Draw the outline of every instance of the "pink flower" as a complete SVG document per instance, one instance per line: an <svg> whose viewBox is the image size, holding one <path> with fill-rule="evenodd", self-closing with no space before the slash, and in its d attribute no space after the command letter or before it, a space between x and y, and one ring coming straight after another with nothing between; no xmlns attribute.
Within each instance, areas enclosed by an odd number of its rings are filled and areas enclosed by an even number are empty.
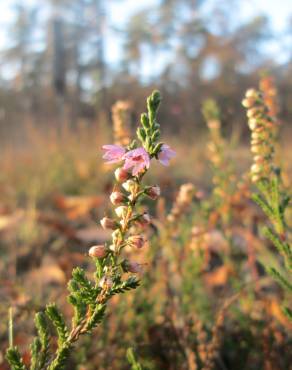
<svg viewBox="0 0 292 370"><path fill-rule="evenodd" d="M161 148L161 150L158 155L158 159L161 164L168 167L170 159L176 156L176 152L170 148L167 144L163 144Z"/></svg>
<svg viewBox="0 0 292 370"><path fill-rule="evenodd" d="M123 146L113 145L104 145L103 144L102 149L105 150L105 154L103 156L103 160L104 158L107 162L108 163L115 163L120 162L123 158L124 153L125 155L125 148L121 147Z"/></svg>
<svg viewBox="0 0 292 370"><path fill-rule="evenodd" d="M132 168L132 175L135 176L137 175L145 169L148 169L150 165L150 159L149 155L143 147L141 147L130 151L126 153L123 157L125 159L125 163L123 167L126 170Z"/></svg>

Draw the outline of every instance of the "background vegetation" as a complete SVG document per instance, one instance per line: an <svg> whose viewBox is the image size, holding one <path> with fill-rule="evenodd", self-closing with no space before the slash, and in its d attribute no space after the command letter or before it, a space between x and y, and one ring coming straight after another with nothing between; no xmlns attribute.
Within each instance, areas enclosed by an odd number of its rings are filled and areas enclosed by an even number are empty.
<svg viewBox="0 0 292 370"><path fill-rule="evenodd" d="M9 307L13 307L15 340L28 364L30 355L28 345L34 335L32 314L43 309L48 302L57 301L67 316L71 315L66 300L66 284L75 265L89 268L88 247L106 240L109 235L96 224L108 209L106 198L112 189L112 169L102 163L100 147L113 141L113 123L112 106L119 100L126 100L129 131L133 132L145 107L145 98L154 87L162 92L163 102L158 117L166 141L177 151L177 157L166 170L155 166L147 182L161 185L162 198L155 209L150 203L145 206L155 216L148 237L152 243L135 258L147 264L140 288L124 297L113 299L105 322L92 337L85 338L70 359L67 369L130 369L126 351L133 365L136 360L146 369L244 369L285 370L291 367L291 324L281 309L292 300L265 271L264 266L272 266L284 273L283 260L262 232L262 226L270 224L267 217L250 199L255 189L247 177L252 160L249 145L249 131L241 102L247 88L257 85L261 76L273 75L278 119L280 125L275 161L282 169L283 190L289 190L292 167L291 137L292 101L292 84L291 21L282 34L275 34L267 17L258 14L247 20L240 18L241 1L158 0L144 5L134 13L125 6L120 22L113 21L114 7L123 4L123 0L69 0L31 2L11 0L11 15L5 24L5 41L1 50L0 93L0 315L0 370L8 369L4 356L8 343L7 328ZM219 130L215 133L210 124L210 105L202 111L203 102L210 98L215 99L219 107L212 118L219 122ZM288 206L286 213L288 237L291 230L291 210ZM276 40L279 44L278 53L269 53L269 45ZM188 184L180 195L181 184Z"/></svg>

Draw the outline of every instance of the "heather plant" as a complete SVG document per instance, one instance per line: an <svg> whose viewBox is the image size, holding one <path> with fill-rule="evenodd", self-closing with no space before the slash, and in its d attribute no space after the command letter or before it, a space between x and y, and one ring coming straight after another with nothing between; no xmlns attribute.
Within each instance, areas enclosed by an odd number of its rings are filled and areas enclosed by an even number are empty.
<svg viewBox="0 0 292 370"><path fill-rule="evenodd" d="M221 113L216 101L209 99L204 102L202 110L209 132L209 140L207 145L208 153L208 157L212 172L213 191L214 205L220 215L220 217L225 225L229 222L232 216L231 213L231 202L232 196L235 190L235 177L232 162L228 155L228 145L222 134L221 120L220 119Z"/></svg>
<svg viewBox="0 0 292 370"><path fill-rule="evenodd" d="M290 201L290 196L281 179L281 168L276 164L275 155L275 150L278 128L278 124L276 120L275 95L275 90L270 81L265 79L260 84L261 90L250 89L246 92L246 96L242 103L247 110L248 124L251 131L251 150L254 162L250 170L251 180L255 184L257 191L252 196L254 200L261 208L267 217L269 225L264 228L263 233L271 242L282 256L284 261L284 268L280 266L268 266L267 270L272 277L284 287L290 297L292 292L291 278L292 276L292 252L289 240L288 226L285 218L285 214ZM292 312L289 307L285 307L284 311L290 320L292 320Z"/></svg>
<svg viewBox="0 0 292 370"><path fill-rule="evenodd" d="M113 105L112 110L113 131L114 139L114 143L117 145L121 145L126 146L130 144L131 140L131 102L119 100Z"/></svg>
<svg viewBox="0 0 292 370"><path fill-rule="evenodd" d="M143 265L125 257L124 249L141 249L145 244L144 230L150 222L149 213L139 213L138 203L145 197L155 200L160 194L159 186L143 185L143 179L150 167L151 160L156 159L164 165L168 165L169 161L175 154L169 146L159 141L160 137L160 126L157 120L157 113L161 99L159 91L155 91L147 98L147 113L143 113L141 117L141 125L137 130L138 139L131 142L128 146L114 145L103 145L105 153L103 157L107 163L120 164L115 171L116 184L109 198L115 209L115 217L111 218L106 216L100 222L103 228L112 232L111 241L102 245L91 246L88 253L95 265L95 269L93 279L88 278L85 270L79 267L75 268L72 272L72 278L68 284L68 301L74 312L70 326L66 322L64 317L55 303L48 304L45 310L35 315L36 337L31 345L31 358L29 370L56 370L63 369L75 344L82 335L87 335L104 320L107 306L109 301L112 297L137 288L140 284L139 275L143 269ZM12 331L12 325L10 319L10 346L7 352L6 357L12 370L23 370L27 368L17 348L13 346ZM131 351L128 351L128 357L135 369L141 368ZM55 341L51 333L51 325L55 330L57 335L56 352L52 351L52 345Z"/></svg>
<svg viewBox="0 0 292 370"><path fill-rule="evenodd" d="M169 213L167 216L167 220L170 224L172 228L173 228L176 223L177 226L179 222L183 215L187 213L189 210L193 199L195 194L195 186L191 183L187 183L180 186L177 196Z"/></svg>

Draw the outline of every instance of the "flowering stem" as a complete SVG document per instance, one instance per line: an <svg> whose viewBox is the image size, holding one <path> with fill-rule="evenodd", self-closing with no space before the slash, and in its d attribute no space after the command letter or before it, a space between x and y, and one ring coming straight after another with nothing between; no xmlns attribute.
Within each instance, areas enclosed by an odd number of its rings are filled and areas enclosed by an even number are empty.
<svg viewBox="0 0 292 370"><path fill-rule="evenodd" d="M157 158L162 164L167 165L174 152L165 144L158 142L160 135L160 127L156 117L161 98L159 92L155 91L147 100L147 106L148 112L141 115L141 126L137 131L142 146L138 148L135 140L126 148L116 145L106 145L102 147L106 152L103 158L110 163L117 163L124 162L123 166L114 171L117 182L116 188L121 190L114 190L109 198L115 207L116 219L105 217L100 221L103 228L113 230L111 243L91 247L88 254L95 262L94 282L88 279L83 269L76 267L72 272L72 278L68 284L69 295L68 300L73 307L74 312L71 329L68 328L63 316L55 304L49 304L44 313L37 313L36 318L36 325L38 334L32 345L30 370L60 370L64 368L73 346L78 340L81 335L88 334L104 319L107 303L112 296L137 288L141 282L135 274L142 272L142 265L135 262L120 258L124 247L141 248L144 244L143 229L150 221L149 214L139 214L137 204L141 197L148 192L150 199L155 199L161 194L158 186L147 187L142 185L142 180L150 166L151 159ZM6 357L12 370L25 370L26 368L17 349L11 345L7 352ZM48 323L48 319L52 322L57 334L57 351L54 355L49 355L49 345L50 339ZM135 226L135 231L138 235L131 235L132 226ZM126 195L122 188L126 189Z"/></svg>

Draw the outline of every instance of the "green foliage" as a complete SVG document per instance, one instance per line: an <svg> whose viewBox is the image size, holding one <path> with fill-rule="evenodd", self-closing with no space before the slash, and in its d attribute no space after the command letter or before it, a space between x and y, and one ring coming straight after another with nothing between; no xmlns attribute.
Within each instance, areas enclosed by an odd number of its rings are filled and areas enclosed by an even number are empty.
<svg viewBox="0 0 292 370"><path fill-rule="evenodd" d="M127 359L129 363L131 366L131 370L143 370L143 369L140 363L139 363L135 357L134 351L133 348L128 348L127 353Z"/></svg>
<svg viewBox="0 0 292 370"><path fill-rule="evenodd" d="M281 183L280 182L279 173L274 173L268 178L258 182L257 184L260 194L253 194L252 197L254 200L261 208L268 218L272 226L270 227L265 227L263 231L264 235L269 239L284 259L287 275L291 277L292 271L292 253L291 248L286 239L285 222L285 211L289 204L290 197L283 191L280 190ZM274 267L266 267L267 272L286 290L292 294L292 285L284 275ZM284 307L284 312L291 321L291 311L288 307Z"/></svg>
<svg viewBox="0 0 292 370"><path fill-rule="evenodd" d="M54 302L46 306L45 314L41 312L36 314L35 321L38 335L31 345L31 359L30 370L60 370L64 368L74 342L78 341L79 335L90 333L104 318L108 300L114 295L123 293L135 289L139 286L139 279L132 275L122 282L122 275L125 271L117 258L122 246L127 242L127 235L130 227L136 219L131 220L127 218L124 222L123 230L117 226L117 231L121 239L121 245L117 245L117 251L108 253L108 258L102 258L94 257L96 270L94 274L94 283L87 278L84 270L78 267L72 270L72 278L68 284L68 301L73 307L74 314L72 320L71 331L67 326L64 318ZM161 99L160 93L155 90L147 100L147 107L148 113L141 116L142 127L138 129L137 133L144 147L151 157L158 156L162 143L157 142L160 136L160 126L156 120L156 116ZM7 359L13 369L25 369L21 357L17 349L12 347L12 320L11 318L10 332L10 347L7 352ZM58 348L51 362L49 358L49 347L50 337L46 317L50 319L57 333L58 341ZM140 195L144 194L146 188L141 188L141 177L137 176L131 181L136 181L137 194L130 194L136 197L135 202L128 202L128 213L134 214L134 207ZM136 144L134 140L130 146L135 147ZM112 243L116 242L112 236Z"/></svg>
<svg viewBox="0 0 292 370"><path fill-rule="evenodd" d="M156 157L158 154L162 145L163 144L158 142L160 135L160 126L156 118L158 110L161 100L161 96L159 91L155 91L147 98L147 113L143 113L141 116L141 126L137 130L137 136L145 149L151 156Z"/></svg>
<svg viewBox="0 0 292 370"><path fill-rule="evenodd" d="M38 336L34 340L31 347L31 365L30 369L35 370L44 368L45 365L48 359L49 351L49 335L48 326L44 312L40 312L35 315L35 325L37 330Z"/></svg>
<svg viewBox="0 0 292 370"><path fill-rule="evenodd" d="M32 343L31 346L31 363L30 370L36 370L39 368L38 365L38 355L41 349L41 344L39 338L35 338Z"/></svg>
<svg viewBox="0 0 292 370"><path fill-rule="evenodd" d="M275 219L275 214L274 216L273 210L261 195L257 194L252 194L252 198L260 207L266 215L268 217L271 219Z"/></svg>
<svg viewBox="0 0 292 370"><path fill-rule="evenodd" d="M202 113L206 121L215 120L219 120L220 118L220 110L215 100L212 99L208 99L204 101L202 109Z"/></svg>
<svg viewBox="0 0 292 370"><path fill-rule="evenodd" d="M58 349L56 357L49 366L48 369L49 370L63 370L65 367L66 362L70 354L71 344L69 343L64 343L62 347Z"/></svg>
<svg viewBox="0 0 292 370"><path fill-rule="evenodd" d="M130 276L127 280L116 286L111 289L109 295L111 296L117 294L123 293L132 289L136 289L139 286L140 282L135 276Z"/></svg>
<svg viewBox="0 0 292 370"><path fill-rule="evenodd" d="M61 346L66 340L68 336L68 330L63 316L57 307L55 303L53 303L46 306L46 314L48 317L52 322L57 332L58 338L58 346L61 347Z"/></svg>
<svg viewBox="0 0 292 370"><path fill-rule="evenodd" d="M89 331L96 327L103 319L105 315L106 305L107 304L97 304L88 322L86 327L87 331Z"/></svg>
<svg viewBox="0 0 292 370"><path fill-rule="evenodd" d="M268 268L267 269L267 270L272 277L280 283L283 287L283 288L289 290L292 294L292 287L291 283L289 283L287 279L276 269L272 267Z"/></svg>
<svg viewBox="0 0 292 370"><path fill-rule="evenodd" d="M269 239L278 250L280 254L286 255L291 257L291 250L288 243L281 240L278 235L276 235L274 231L269 227L265 227L263 231L264 235Z"/></svg>
<svg viewBox="0 0 292 370"><path fill-rule="evenodd" d="M9 348L6 353L6 358L12 370L26 370L26 368L24 364L20 354L17 348L15 347L11 347L13 348Z"/></svg>
<svg viewBox="0 0 292 370"><path fill-rule="evenodd" d="M281 170L274 164L274 148L275 144L277 127L273 126L274 122L273 118L269 114L269 108L264 97L267 91L258 91L251 89L246 92L246 98L242 104L248 109L247 116L254 119L249 121L249 125L252 132L252 152L261 154L254 157L254 163L251 169L251 179L256 185L258 192L252 194L252 198L260 207L268 218L269 226L264 228L263 233L271 242L284 259L287 276L291 278L292 270L292 253L291 248L287 239L288 235L285 219L285 211L289 204L290 198L281 181ZM274 267L266 267L267 272L286 290L291 293L292 291L292 286L284 274ZM257 109L261 109L262 114L255 114ZM289 309L286 309L287 316L289 317Z"/></svg>
<svg viewBox="0 0 292 370"><path fill-rule="evenodd" d="M292 321L292 310L287 307L283 307L283 312L287 318L291 321Z"/></svg>
<svg viewBox="0 0 292 370"><path fill-rule="evenodd" d="M72 278L68 284L68 288L71 294L70 294L69 298L70 303L74 305L76 309L76 316L80 315L86 309L86 305L90 304L94 304L99 290L95 288L85 275L85 271L79 267L72 270Z"/></svg>

